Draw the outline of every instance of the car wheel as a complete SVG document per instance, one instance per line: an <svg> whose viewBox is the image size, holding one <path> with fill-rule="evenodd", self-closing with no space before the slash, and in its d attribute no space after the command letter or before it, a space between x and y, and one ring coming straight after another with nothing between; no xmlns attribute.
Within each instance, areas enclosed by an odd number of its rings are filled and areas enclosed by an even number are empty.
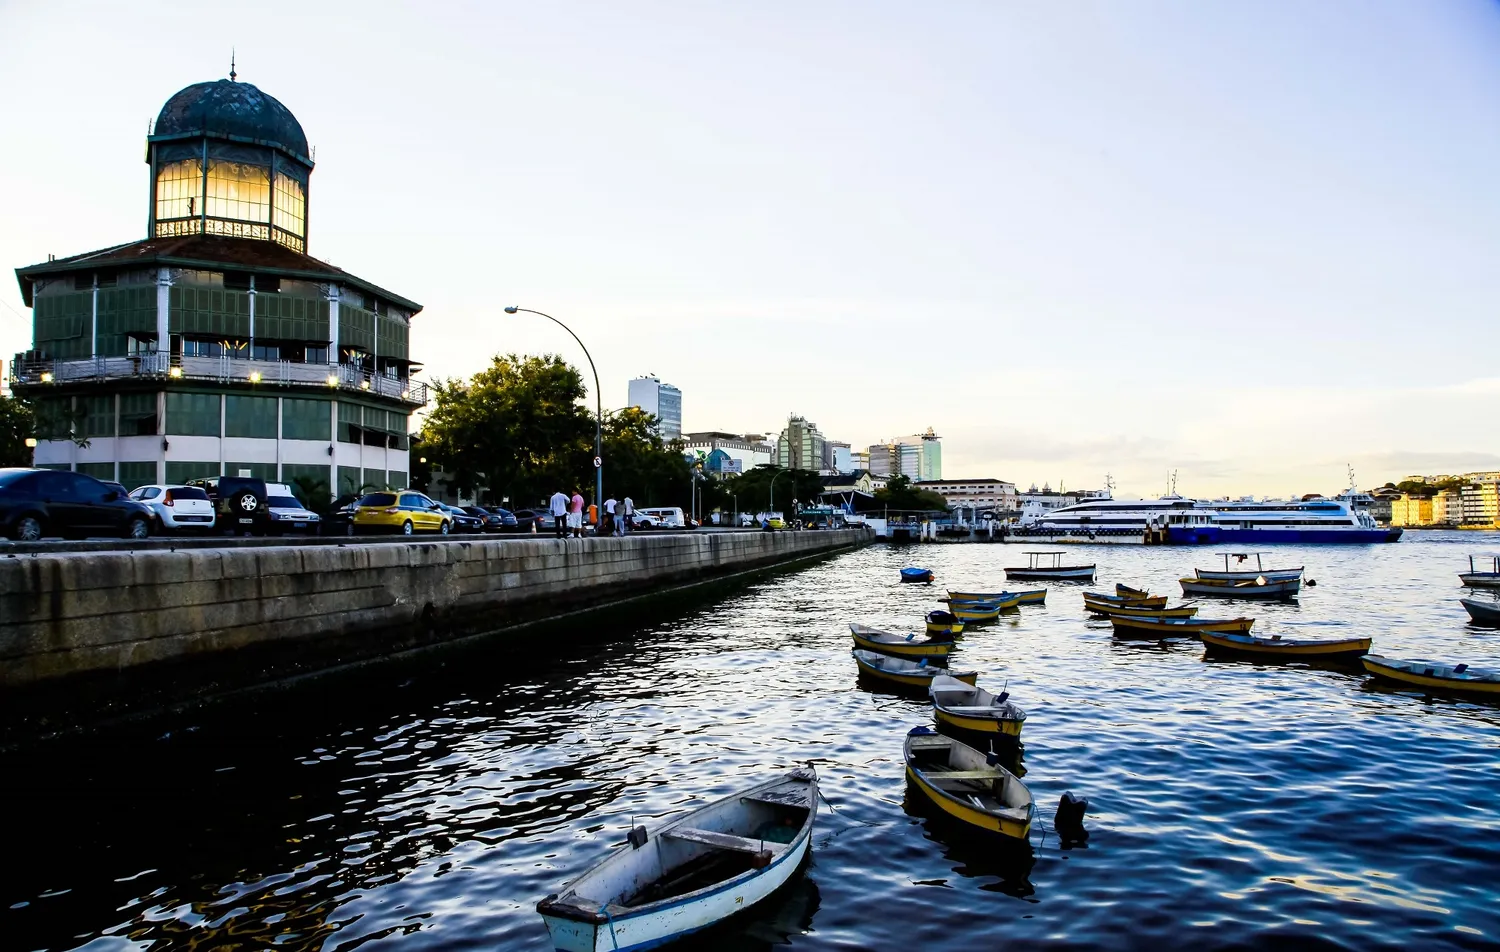
<svg viewBox="0 0 1500 952"><path fill-rule="evenodd" d="M450 532L450 524L447 520L441 521L439 532L443 535L447 536Z"/></svg>
<svg viewBox="0 0 1500 952"><path fill-rule="evenodd" d="M413 524L410 520L406 520L401 527L401 535L410 536L413 534Z"/></svg>
<svg viewBox="0 0 1500 952"><path fill-rule="evenodd" d="M352 521L345 525L345 536L352 537L356 534L355 527Z"/></svg>
<svg viewBox="0 0 1500 952"><path fill-rule="evenodd" d="M39 541L43 534L43 527L41 521L37 516L25 515L16 521L10 534L12 538L18 541Z"/></svg>
<svg viewBox="0 0 1500 952"><path fill-rule="evenodd" d="M136 540L147 539L150 534L150 523L148 519L142 516L136 516L129 519L126 525L124 536L129 539Z"/></svg>

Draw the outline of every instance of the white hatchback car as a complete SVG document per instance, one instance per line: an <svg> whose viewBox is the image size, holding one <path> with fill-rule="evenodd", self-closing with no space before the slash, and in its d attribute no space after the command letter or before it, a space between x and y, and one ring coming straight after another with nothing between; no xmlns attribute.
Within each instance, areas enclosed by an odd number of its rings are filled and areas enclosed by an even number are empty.
<svg viewBox="0 0 1500 952"><path fill-rule="evenodd" d="M180 532L197 530L206 531L213 529L215 514L213 503L202 488L177 485L148 485L140 487L129 493L129 497L142 503L152 510L161 529L174 532Z"/></svg>

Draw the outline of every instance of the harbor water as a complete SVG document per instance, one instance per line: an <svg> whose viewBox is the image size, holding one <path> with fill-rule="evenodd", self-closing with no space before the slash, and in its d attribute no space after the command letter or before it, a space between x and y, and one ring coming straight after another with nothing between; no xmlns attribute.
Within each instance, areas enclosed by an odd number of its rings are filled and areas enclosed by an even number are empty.
<svg viewBox="0 0 1500 952"><path fill-rule="evenodd" d="M794 887L697 946L716 949L1216 949L1270 947L1366 950L1496 948L1500 929L1500 704L1438 698L1377 684L1357 669L1205 660L1200 644L1121 643L1082 610L1080 585L1051 585L1048 601L966 634L952 660L1026 707L1024 775L1040 806L1030 858L1006 855L929 825L907 801L900 751L907 729L932 722L927 706L857 684L847 622L914 631L943 589L1005 588L1001 567L1023 557L1017 546L940 544L861 549L636 623L596 614L571 626L398 661L0 754L7 831L0 927L7 950L546 950L551 944L533 905L622 840L632 823L651 824L779 770L813 761L833 807L819 809L812 861ZM1500 631L1469 626L1456 580L1469 552L1500 547L1491 533L1410 533L1399 545L1277 548L1275 566L1305 564L1312 585L1297 604L1205 603L1205 616L1255 615L1257 634L1370 634L1376 654L1500 666ZM1099 562L1098 589L1123 582L1176 596L1178 576L1213 566L1215 549L1072 547L1068 560ZM1089 798L1087 847L1064 849L1045 829L1064 790ZM897 570L914 562L935 570L937 586L901 585Z"/></svg>

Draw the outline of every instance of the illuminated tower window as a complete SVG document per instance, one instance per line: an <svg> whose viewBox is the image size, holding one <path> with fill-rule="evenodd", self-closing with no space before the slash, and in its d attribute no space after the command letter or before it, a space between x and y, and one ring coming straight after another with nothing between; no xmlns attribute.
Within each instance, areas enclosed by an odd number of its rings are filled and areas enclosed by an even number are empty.
<svg viewBox="0 0 1500 952"><path fill-rule="evenodd" d="M193 158L162 165L158 174L156 195L157 201L156 217L158 221L196 217L202 213L201 203L202 173L199 161Z"/></svg>
<svg viewBox="0 0 1500 952"><path fill-rule="evenodd" d="M244 222L267 223L270 219L270 193L267 169L252 165L212 160L207 177L207 215L212 218L230 219Z"/></svg>
<svg viewBox="0 0 1500 952"><path fill-rule="evenodd" d="M284 174L277 174L275 188L275 214L273 239L300 252L305 249L305 229L306 199L302 183Z"/></svg>

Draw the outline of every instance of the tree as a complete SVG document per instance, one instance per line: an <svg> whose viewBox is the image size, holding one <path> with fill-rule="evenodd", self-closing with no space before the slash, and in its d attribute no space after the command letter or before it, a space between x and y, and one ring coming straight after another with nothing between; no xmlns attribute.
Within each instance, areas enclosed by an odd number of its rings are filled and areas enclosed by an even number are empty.
<svg viewBox="0 0 1500 952"><path fill-rule="evenodd" d="M0 467L30 467L33 462L33 450L26 445L26 440L36 435L35 420L31 406L19 397L0 395Z"/></svg>
<svg viewBox="0 0 1500 952"><path fill-rule="evenodd" d="M738 511L752 513L774 509L790 514L794 498L804 505L814 502L823 490L823 478L814 471L799 469L785 469L769 464L763 464L737 476L724 480L722 487L725 492L737 497Z"/></svg>
<svg viewBox="0 0 1500 952"><path fill-rule="evenodd" d="M885 487L875 492L875 500L878 505L894 510L913 511L946 511L948 507L945 499L941 495L930 490L913 488L909 477L900 474L889 479Z"/></svg>
<svg viewBox="0 0 1500 952"><path fill-rule="evenodd" d="M517 506L540 500L557 489L583 487L592 456L593 417L579 402L586 394L579 372L555 355L538 356L495 355L490 366L467 380L452 378L433 383L434 407L425 419L421 435L423 451L431 463L445 470L454 488L466 495L484 487L493 501L508 496Z"/></svg>

